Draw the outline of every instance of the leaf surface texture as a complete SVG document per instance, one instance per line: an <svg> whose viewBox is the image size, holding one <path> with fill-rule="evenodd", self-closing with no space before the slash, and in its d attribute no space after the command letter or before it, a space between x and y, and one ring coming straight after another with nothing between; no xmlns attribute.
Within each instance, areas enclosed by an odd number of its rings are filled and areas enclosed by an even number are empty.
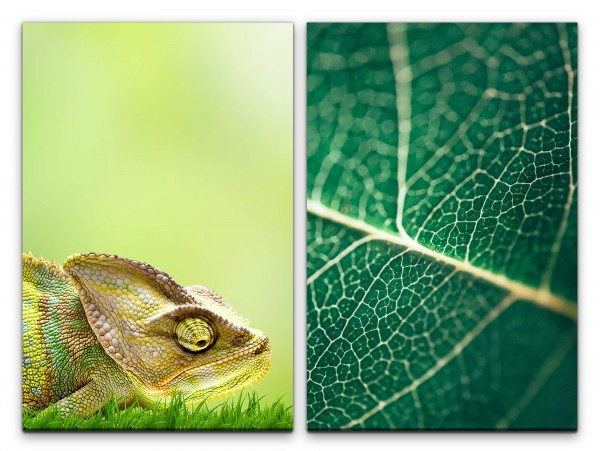
<svg viewBox="0 0 600 451"><path fill-rule="evenodd" d="M577 28L571 24L308 24L307 179L308 429L577 428L577 303Z"/></svg>

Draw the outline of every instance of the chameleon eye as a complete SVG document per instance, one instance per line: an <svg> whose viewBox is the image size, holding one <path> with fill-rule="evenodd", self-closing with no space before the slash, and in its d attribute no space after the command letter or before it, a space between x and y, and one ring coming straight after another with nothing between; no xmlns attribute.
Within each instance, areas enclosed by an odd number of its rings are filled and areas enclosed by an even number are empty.
<svg viewBox="0 0 600 451"><path fill-rule="evenodd" d="M214 342L215 338L215 334L213 329L209 323L201 318L195 317L182 319L177 325L176 330L177 340L182 347L188 351L193 352L202 352L209 348Z"/></svg>

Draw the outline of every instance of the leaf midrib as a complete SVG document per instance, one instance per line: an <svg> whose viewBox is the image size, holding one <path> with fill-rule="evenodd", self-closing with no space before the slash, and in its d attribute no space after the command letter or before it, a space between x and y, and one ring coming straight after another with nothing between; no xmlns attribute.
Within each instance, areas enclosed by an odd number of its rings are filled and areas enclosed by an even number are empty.
<svg viewBox="0 0 600 451"><path fill-rule="evenodd" d="M576 322L577 318L577 304L561 296L556 295L545 288L537 288L509 279L503 275L484 269L427 248L406 235L399 236L379 229L374 226L357 219L350 217L330 208L315 200L307 199L307 212L344 226L367 234L368 237L402 246L440 262L451 266L462 272L468 273L479 279L484 280L508 292L511 297L533 303L562 315ZM309 284L315 279L311 277ZM339 255L344 254L343 250Z"/></svg>

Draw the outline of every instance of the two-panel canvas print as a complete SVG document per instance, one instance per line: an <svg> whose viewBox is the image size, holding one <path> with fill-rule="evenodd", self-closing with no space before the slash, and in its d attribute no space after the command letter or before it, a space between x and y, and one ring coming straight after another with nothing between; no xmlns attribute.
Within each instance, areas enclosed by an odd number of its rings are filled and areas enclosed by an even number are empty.
<svg viewBox="0 0 600 451"><path fill-rule="evenodd" d="M306 36L306 124L293 121L293 25L289 23L27 23L23 25L23 181L22 418L24 430L292 430L294 407L306 411L307 430L575 430L577 426L577 24L515 24L313 23L299 26ZM306 182L306 205L295 205L296 234L306 227L306 249L296 247L296 269L293 260L293 151L306 156L306 173L296 173L296 189ZM307 313L306 339L294 346L306 348L306 362L294 361L293 301ZM293 399L294 365L297 384L306 384L306 399ZM306 131L306 147L293 146L294 126L298 137ZM306 253L306 281L298 264Z"/></svg>

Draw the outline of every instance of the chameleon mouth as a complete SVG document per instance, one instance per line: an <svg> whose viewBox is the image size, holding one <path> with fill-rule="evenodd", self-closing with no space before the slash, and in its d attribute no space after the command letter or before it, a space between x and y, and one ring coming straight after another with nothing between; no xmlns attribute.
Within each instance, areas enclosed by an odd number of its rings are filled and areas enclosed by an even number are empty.
<svg viewBox="0 0 600 451"><path fill-rule="evenodd" d="M177 382L198 370L199 368L206 367L210 367L215 368L237 360L241 358L253 358L265 353L269 353L271 348L268 337L264 336L260 342L239 350L231 354L206 363L200 367L187 368L178 373L169 383ZM267 364L265 368L257 377L257 379L261 379L269 370L270 366L270 362L267 361Z"/></svg>
<svg viewBox="0 0 600 451"><path fill-rule="evenodd" d="M238 351L234 354L216 360L201 366L204 367L210 367L214 368L223 365L240 358L254 358L263 359L265 364L255 372L253 376L243 381L238 380L233 387L227 388L217 391L212 390L208 387L193 394L187 398L186 402L192 403L207 402L211 398L214 402L218 399L227 398L230 394L235 396L238 391L243 391L247 386L254 387L254 384L261 381L270 370L270 366L269 356L271 348L268 337L263 337L260 342ZM185 378L194 372L198 368L188 368L177 375L174 381L178 381ZM203 391L209 389L209 394ZM263 357L259 356L266 355Z"/></svg>
<svg viewBox="0 0 600 451"><path fill-rule="evenodd" d="M230 394L234 397L238 392L243 392L245 388L249 386L249 387L253 388L255 383L261 382L270 370L270 362L254 379L250 379L241 385L234 389L230 389L213 395L212 396L200 398L196 400L190 399L191 403L204 401L207 402L211 399L215 401L218 399L228 398Z"/></svg>

